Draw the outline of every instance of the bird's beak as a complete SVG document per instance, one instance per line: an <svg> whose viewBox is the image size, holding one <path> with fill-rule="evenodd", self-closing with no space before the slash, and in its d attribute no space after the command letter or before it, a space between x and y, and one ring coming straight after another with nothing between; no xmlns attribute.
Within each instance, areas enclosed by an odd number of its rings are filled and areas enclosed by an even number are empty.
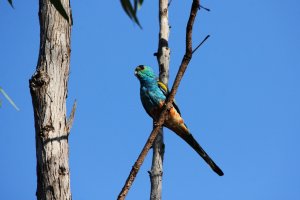
<svg viewBox="0 0 300 200"><path fill-rule="evenodd" d="M134 72L135 77L136 75L137 77L137 73L138 73L136 69Z"/></svg>

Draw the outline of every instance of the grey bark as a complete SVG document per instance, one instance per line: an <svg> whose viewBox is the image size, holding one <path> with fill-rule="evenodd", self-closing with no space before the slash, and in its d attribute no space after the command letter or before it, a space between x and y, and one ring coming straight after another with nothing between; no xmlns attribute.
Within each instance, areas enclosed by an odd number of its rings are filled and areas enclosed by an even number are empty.
<svg viewBox="0 0 300 200"><path fill-rule="evenodd" d="M69 122L66 117L66 104L68 80L69 76L70 54L70 44L71 24L65 19L59 13L49 0L39 0L39 7L40 33L40 46L38 62L35 72L29 81L34 113L36 147L37 169L37 188L36 195L38 200L71 200L70 180L69 157L69 148L68 139L70 128L73 120L75 108L73 110ZM71 22L71 12L69 0L60 0L67 13Z"/></svg>
<svg viewBox="0 0 300 200"><path fill-rule="evenodd" d="M168 12L168 0L159 0L159 25L160 23L159 41L157 54L157 58L159 66L159 80L163 82L166 85L168 85L169 71L170 54L170 50L168 46L169 33ZM162 185L163 167L164 149L165 147L163 137L163 129L161 129L155 140L153 144L153 152L152 165L151 169L150 174L151 185L150 200L162 200Z"/></svg>

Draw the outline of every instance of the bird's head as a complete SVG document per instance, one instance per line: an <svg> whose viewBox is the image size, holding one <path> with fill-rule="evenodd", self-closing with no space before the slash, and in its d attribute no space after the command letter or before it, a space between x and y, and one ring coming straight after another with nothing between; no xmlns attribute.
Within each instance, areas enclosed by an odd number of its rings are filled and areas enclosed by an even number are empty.
<svg viewBox="0 0 300 200"><path fill-rule="evenodd" d="M144 65L140 65L136 67L135 72L134 72L136 77L141 81L145 81L156 80L156 76L152 68Z"/></svg>

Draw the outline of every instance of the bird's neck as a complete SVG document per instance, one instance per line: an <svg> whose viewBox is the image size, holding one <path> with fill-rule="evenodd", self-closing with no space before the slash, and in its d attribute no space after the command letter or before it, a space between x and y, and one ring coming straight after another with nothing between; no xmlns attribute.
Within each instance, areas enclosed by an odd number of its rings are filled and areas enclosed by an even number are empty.
<svg viewBox="0 0 300 200"><path fill-rule="evenodd" d="M157 80L155 79L147 79L145 80L141 80L141 85L145 87L151 89L149 88L157 87Z"/></svg>

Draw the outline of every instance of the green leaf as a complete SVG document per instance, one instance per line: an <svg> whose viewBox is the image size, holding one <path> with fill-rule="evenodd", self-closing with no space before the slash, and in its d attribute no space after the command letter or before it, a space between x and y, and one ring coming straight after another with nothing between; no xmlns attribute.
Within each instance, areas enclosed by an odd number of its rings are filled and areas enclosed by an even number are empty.
<svg viewBox="0 0 300 200"><path fill-rule="evenodd" d="M14 8L12 0L8 0L8 3L12 6L10 7Z"/></svg>
<svg viewBox="0 0 300 200"><path fill-rule="evenodd" d="M143 2L143 0L134 0L134 7L131 3L130 0L120 0L122 6L125 12L131 20L137 24L140 28L142 28L136 15L137 14L137 10L139 10Z"/></svg>
<svg viewBox="0 0 300 200"><path fill-rule="evenodd" d="M137 7L138 1L135 0L134 3L134 13L137 13L137 9L138 5Z"/></svg>
<svg viewBox="0 0 300 200"><path fill-rule="evenodd" d="M2 88L0 86L0 93L2 93L4 97L8 100L13 107L18 111L20 110L12 100Z"/></svg>
<svg viewBox="0 0 300 200"><path fill-rule="evenodd" d="M129 11L131 5L129 1L130 0L121 0L121 4L123 8L126 13L130 18L131 20L132 18L131 13Z"/></svg>
<svg viewBox="0 0 300 200"><path fill-rule="evenodd" d="M137 0L138 2L137 10L138 8L138 11L141 7L143 3L143 0Z"/></svg>
<svg viewBox="0 0 300 200"><path fill-rule="evenodd" d="M50 0L50 1L52 4L56 9L62 16L64 18L69 22L69 18L67 13L60 0Z"/></svg>
<svg viewBox="0 0 300 200"><path fill-rule="evenodd" d="M136 14L139 9L140 9L143 2L143 0L134 0L134 11Z"/></svg>

